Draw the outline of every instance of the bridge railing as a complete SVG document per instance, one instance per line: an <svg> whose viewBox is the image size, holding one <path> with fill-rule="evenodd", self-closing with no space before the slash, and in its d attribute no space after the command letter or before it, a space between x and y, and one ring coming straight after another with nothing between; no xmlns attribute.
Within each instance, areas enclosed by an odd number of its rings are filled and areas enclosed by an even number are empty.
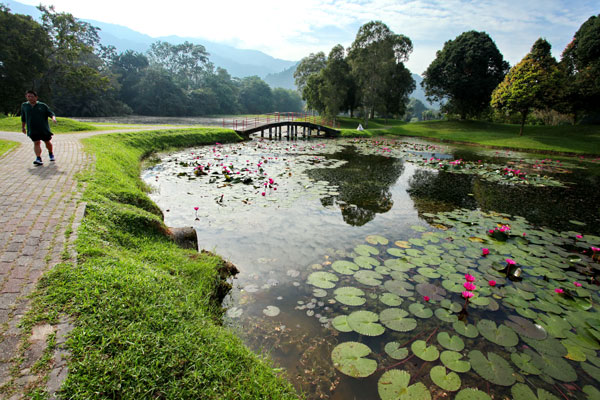
<svg viewBox="0 0 600 400"><path fill-rule="evenodd" d="M222 119L222 126L225 128L231 128L238 131L242 131L273 123L290 122L307 122L319 125L328 126L335 128L339 128L339 123L335 123L333 120L320 116L306 113L290 112L278 112L274 113L270 113L253 116L242 117L233 119Z"/></svg>

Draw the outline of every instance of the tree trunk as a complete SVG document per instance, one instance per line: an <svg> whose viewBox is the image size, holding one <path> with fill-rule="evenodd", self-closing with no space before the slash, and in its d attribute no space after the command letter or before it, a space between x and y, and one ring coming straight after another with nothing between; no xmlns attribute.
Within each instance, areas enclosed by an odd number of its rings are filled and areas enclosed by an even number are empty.
<svg viewBox="0 0 600 400"><path fill-rule="evenodd" d="M525 123L528 112L528 110L521 112L522 116L521 124L519 134L519 136L522 136Z"/></svg>

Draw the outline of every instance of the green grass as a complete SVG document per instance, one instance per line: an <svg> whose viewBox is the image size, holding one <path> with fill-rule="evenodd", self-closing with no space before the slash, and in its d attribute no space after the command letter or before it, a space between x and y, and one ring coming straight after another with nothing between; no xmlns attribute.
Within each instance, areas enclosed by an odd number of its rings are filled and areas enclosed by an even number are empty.
<svg viewBox="0 0 600 400"><path fill-rule="evenodd" d="M56 134L98 130L98 128L90 124L81 122L66 118L57 117L57 124L55 124L51 121L49 121L51 131ZM5 117L0 119L0 131L22 132L22 125L20 117Z"/></svg>
<svg viewBox="0 0 600 400"><path fill-rule="evenodd" d="M290 399L299 397L292 386L265 361L253 353L229 330L221 326L220 298L229 287L224 280L227 264L218 256L179 248L167 238L160 210L149 198L139 177L142 159L154 152L218 142L231 142L241 140L232 130L199 128L195 129L113 134L84 139L86 149L96 157L95 167L82 178L87 184L83 199L88 205L76 240L77 264L65 263L57 266L42 278L33 313L26 322L30 325L40 320L56 321L59 314L66 313L75 319L75 327L68 342L72 357L61 397L76 399L188 399Z"/></svg>
<svg viewBox="0 0 600 400"><path fill-rule="evenodd" d="M17 142L6 140L0 139L0 156L1 156L19 145L19 143Z"/></svg>
<svg viewBox="0 0 600 400"><path fill-rule="evenodd" d="M396 122L387 121L390 128L382 129L369 122L369 129L359 133L355 129L360 121L356 119L346 121L346 125L352 125L353 129L342 129L342 136L349 137L382 136L387 135L420 137L452 142L469 143L487 146L545 152L582 154L600 154L600 126L596 125L536 126L526 126L522 137L518 135L520 125L500 124L476 121L430 121L411 123Z"/></svg>

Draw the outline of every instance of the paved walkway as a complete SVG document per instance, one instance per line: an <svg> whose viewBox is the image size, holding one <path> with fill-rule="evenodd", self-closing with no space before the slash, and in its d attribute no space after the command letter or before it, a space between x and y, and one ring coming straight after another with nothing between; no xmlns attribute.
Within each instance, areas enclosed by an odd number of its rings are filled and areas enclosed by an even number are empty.
<svg viewBox="0 0 600 400"><path fill-rule="evenodd" d="M44 165L35 167L32 163L34 156L32 142L22 133L0 132L0 138L23 143L0 158L0 399L14 400L24 398L23 394L31 387L46 388L53 397L67 374L65 353L61 347L70 328L70 323L66 320L55 326L44 324L34 327L31 333L23 334L18 326L30 304L29 298L42 274L68 257L74 260L74 254L70 245L75 238L78 226L83 216L85 205L80 201L83 188L77 186L76 174L92 166L93 159L84 152L80 139L101 133L111 133L115 130L89 133L54 135L53 142L56 161L52 163L48 161L46 148L42 145ZM46 340L51 333L56 333L57 348L50 364L51 370L38 373L32 367L42 356L46 347ZM67 230L72 232L67 238Z"/></svg>

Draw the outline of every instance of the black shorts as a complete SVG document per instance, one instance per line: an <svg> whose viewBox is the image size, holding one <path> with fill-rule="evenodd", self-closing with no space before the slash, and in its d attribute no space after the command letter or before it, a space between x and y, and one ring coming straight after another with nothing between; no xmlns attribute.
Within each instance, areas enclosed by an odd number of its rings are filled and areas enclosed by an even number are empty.
<svg viewBox="0 0 600 400"><path fill-rule="evenodd" d="M40 132L30 132L29 136L32 141L49 141L51 140L53 135L52 133Z"/></svg>

